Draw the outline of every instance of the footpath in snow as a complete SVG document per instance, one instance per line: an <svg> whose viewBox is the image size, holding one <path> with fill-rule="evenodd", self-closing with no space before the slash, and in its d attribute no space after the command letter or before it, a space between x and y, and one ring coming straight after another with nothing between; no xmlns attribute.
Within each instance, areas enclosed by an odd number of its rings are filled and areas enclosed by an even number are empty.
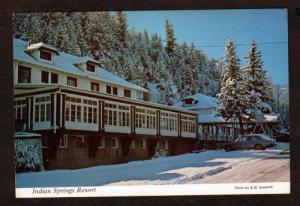
<svg viewBox="0 0 300 206"><path fill-rule="evenodd" d="M24 173L20 173L16 174L16 188L44 187L91 186L116 185L147 185L178 184L192 184L199 180L245 164L252 163L278 154L285 150L289 149L289 143L279 143L275 147L264 150L246 150L227 152L223 150L214 150L197 153L192 153L176 156L140 161L135 161L123 164L113 165L105 165L73 170L58 170Z"/></svg>

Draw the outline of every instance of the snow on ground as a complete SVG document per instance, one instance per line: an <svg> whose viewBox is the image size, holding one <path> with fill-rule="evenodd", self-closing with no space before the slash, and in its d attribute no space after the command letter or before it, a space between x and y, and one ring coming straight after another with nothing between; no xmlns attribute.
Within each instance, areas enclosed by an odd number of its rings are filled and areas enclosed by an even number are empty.
<svg viewBox="0 0 300 206"><path fill-rule="evenodd" d="M105 165L73 170L58 170L24 173L20 173L16 174L16 187L20 188L37 187L91 186L116 185L140 185L149 184L153 185L170 184L192 184L198 180L210 176L214 175L238 166L270 157L278 154L284 150L289 149L289 143L279 143L275 147L260 151L250 150L226 152L223 150L215 150L196 153L191 153L177 156L141 161L135 161L123 164L113 165Z"/></svg>

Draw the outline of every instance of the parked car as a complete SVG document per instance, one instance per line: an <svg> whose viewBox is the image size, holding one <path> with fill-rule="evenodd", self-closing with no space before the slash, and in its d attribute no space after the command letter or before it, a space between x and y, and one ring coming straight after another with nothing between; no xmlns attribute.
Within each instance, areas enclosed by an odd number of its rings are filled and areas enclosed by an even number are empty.
<svg viewBox="0 0 300 206"><path fill-rule="evenodd" d="M266 148L271 147L276 145L276 141L267 136L263 134L248 134L250 135L245 135L238 138L234 141L226 143L223 144L223 148L227 151L243 149L254 149L261 150Z"/></svg>
<svg viewBox="0 0 300 206"><path fill-rule="evenodd" d="M290 136L289 132L282 132L278 133L275 137L276 141L279 142L289 142L290 140Z"/></svg>

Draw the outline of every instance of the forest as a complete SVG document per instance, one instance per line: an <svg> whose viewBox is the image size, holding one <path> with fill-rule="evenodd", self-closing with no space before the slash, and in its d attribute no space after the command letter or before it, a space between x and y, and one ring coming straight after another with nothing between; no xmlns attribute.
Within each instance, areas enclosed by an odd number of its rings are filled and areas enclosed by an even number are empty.
<svg viewBox="0 0 300 206"><path fill-rule="evenodd" d="M174 25L168 20L164 21L165 36L161 37L157 33L151 34L146 30L139 32L132 28L128 28L125 12L118 12L54 12L32 13L14 13L13 18L13 38L23 39L32 43L43 42L55 47L60 51L79 56L89 56L99 61L103 68L127 80L150 90L150 101L165 104L171 105L178 101L182 98L200 92L204 94L213 96L218 98L221 104L219 111L223 117L228 118L244 115L253 116L259 112L266 113L274 111L288 113L287 106L283 104L279 96L273 95L278 87L273 86L262 63L261 56L254 41L250 44L248 53L246 57L247 65L240 65L240 60L235 53L234 41L224 42L225 52L223 59L210 59L198 48L191 44L177 42Z"/></svg>

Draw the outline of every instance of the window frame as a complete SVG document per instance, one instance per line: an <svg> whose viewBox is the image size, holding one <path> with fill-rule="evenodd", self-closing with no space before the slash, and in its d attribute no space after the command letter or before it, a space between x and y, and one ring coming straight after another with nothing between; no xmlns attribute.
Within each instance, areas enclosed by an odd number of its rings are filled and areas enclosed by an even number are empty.
<svg viewBox="0 0 300 206"><path fill-rule="evenodd" d="M100 84L95 82L91 82L91 89L90 87L91 91L99 92L100 90ZM97 89L93 89L94 87L95 85Z"/></svg>
<svg viewBox="0 0 300 206"><path fill-rule="evenodd" d="M46 51L42 49L40 49L40 51L39 58L43 60L45 60L51 62L52 60L52 53L48 51Z"/></svg>
<svg viewBox="0 0 300 206"><path fill-rule="evenodd" d="M95 65L90 63L86 63L86 71L90 72L95 73L96 67Z"/></svg>
<svg viewBox="0 0 300 206"><path fill-rule="evenodd" d="M112 149L118 149L119 148L119 139L117 137L112 137ZM114 144L114 143L116 143ZM115 141L115 142L114 142Z"/></svg>
<svg viewBox="0 0 300 206"><path fill-rule="evenodd" d="M58 82L58 73L52 73L51 71L51 78L50 76L51 80L51 84L57 84ZM56 81L57 82L54 81L55 79Z"/></svg>
<svg viewBox="0 0 300 206"><path fill-rule="evenodd" d="M97 148L102 149L106 148L105 147L105 138L104 137L100 137L100 141L98 143ZM100 142L100 147L99 145Z"/></svg>
<svg viewBox="0 0 300 206"><path fill-rule="evenodd" d="M129 146L129 149L135 149L136 148L136 144L135 139L132 139Z"/></svg>
<svg viewBox="0 0 300 206"><path fill-rule="evenodd" d="M77 78L72 77L68 76L67 77L67 85L72 87L77 87L78 85ZM69 82L71 81L75 81L75 86L74 85L70 85Z"/></svg>
<svg viewBox="0 0 300 206"><path fill-rule="evenodd" d="M67 149L68 147L68 136L67 135L64 135L60 138L58 146L60 149Z"/></svg>
<svg viewBox="0 0 300 206"><path fill-rule="evenodd" d="M31 83L31 68L29 67L24 66L20 65L18 67L18 83ZM28 77L28 81L25 81L26 78L25 75L27 71L29 75ZM22 72L23 76L21 74L22 71L23 73ZM22 76L22 80L20 77Z"/></svg>
<svg viewBox="0 0 300 206"><path fill-rule="evenodd" d="M131 98L131 90L127 89L124 89L124 97Z"/></svg>
<svg viewBox="0 0 300 206"><path fill-rule="evenodd" d="M43 83L47 83L48 85L49 81L49 72L41 70L41 82Z"/></svg>
<svg viewBox="0 0 300 206"><path fill-rule="evenodd" d="M39 123L50 122L52 117L51 116L51 97L49 96L38 96L34 98L34 105L33 122L35 123Z"/></svg>
<svg viewBox="0 0 300 206"><path fill-rule="evenodd" d="M142 149L146 149L147 147L147 142L145 138L141 138L141 147Z"/></svg>

